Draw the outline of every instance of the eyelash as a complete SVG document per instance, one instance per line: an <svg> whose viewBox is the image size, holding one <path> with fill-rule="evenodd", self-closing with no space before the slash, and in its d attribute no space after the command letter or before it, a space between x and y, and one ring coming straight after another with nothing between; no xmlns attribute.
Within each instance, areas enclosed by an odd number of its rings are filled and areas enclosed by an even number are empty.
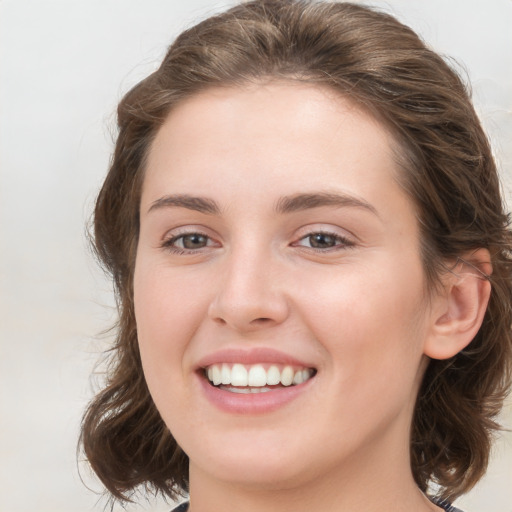
<svg viewBox="0 0 512 512"><path fill-rule="evenodd" d="M195 254L208 247L208 242L213 240L212 238L204 233L197 231L190 232L186 232L175 235L163 241L160 247L172 253L180 255L188 255ZM182 240L186 237L191 237L194 236L202 237L206 239L206 246L195 249L188 249L184 247L178 247L174 245L177 241Z"/></svg>
<svg viewBox="0 0 512 512"><path fill-rule="evenodd" d="M351 240L337 233L324 230L319 230L317 231L313 231L301 237L298 241L293 243L292 246L300 247L317 252L323 253L332 251L343 250L351 248L355 246L355 243ZM335 245L330 247L322 248L301 245L300 242L316 235L321 235L325 237L330 237L335 240Z"/></svg>
<svg viewBox="0 0 512 512"><path fill-rule="evenodd" d="M309 251L324 253L333 251L349 249L356 245L353 241L337 233L321 230L309 232L290 245L293 247L299 247ZM192 231L178 234L170 237L162 242L161 247L166 250L174 254L181 255L190 255L195 254L213 245L208 243L213 240L210 236L198 231ZM335 246L321 248L303 245L299 243L311 237L319 235L326 237L330 237L335 241ZM206 239L206 245L196 249L181 247L175 245L179 240L183 240L187 237L193 236L198 236Z"/></svg>

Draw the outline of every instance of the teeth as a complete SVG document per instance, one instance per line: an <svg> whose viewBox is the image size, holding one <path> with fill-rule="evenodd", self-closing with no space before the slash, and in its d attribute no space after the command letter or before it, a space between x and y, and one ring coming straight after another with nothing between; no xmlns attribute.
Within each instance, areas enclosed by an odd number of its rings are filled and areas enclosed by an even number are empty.
<svg viewBox="0 0 512 512"><path fill-rule="evenodd" d="M265 387L240 387L224 386L220 386L222 390L223 389L232 392L242 394L247 394L262 393L266 392L271 391L271 388Z"/></svg>
<svg viewBox="0 0 512 512"><path fill-rule="evenodd" d="M221 372L218 366L214 365L216 366L213 366L212 379L212 383L213 381L214 385L218 385L221 384Z"/></svg>
<svg viewBox="0 0 512 512"><path fill-rule="evenodd" d="M281 373L278 367L276 366L272 366L268 369L267 374L267 384L270 385L277 385L280 383L281 377Z"/></svg>
<svg viewBox="0 0 512 512"><path fill-rule="evenodd" d="M260 365L255 365L250 368L248 376L248 385L252 387L264 387L267 383L267 377L265 369Z"/></svg>
<svg viewBox="0 0 512 512"><path fill-rule="evenodd" d="M289 386L292 384L294 376L293 368L289 366L286 366L283 370L281 374L281 384L284 386Z"/></svg>
<svg viewBox="0 0 512 512"><path fill-rule="evenodd" d="M231 372L230 367L226 364L222 364L221 373L221 377L222 379L221 384L225 385L231 383Z"/></svg>
<svg viewBox="0 0 512 512"><path fill-rule="evenodd" d="M248 373L246 369L243 365L239 364L234 364L231 370L231 384L234 386L248 386ZM217 365L214 365L214 369L215 367ZM214 384L215 386L215 381Z"/></svg>
<svg viewBox="0 0 512 512"><path fill-rule="evenodd" d="M209 381L214 385L233 392L242 393L255 393L269 391L272 389L265 386L275 386L280 384L287 387L293 385L301 384L311 378L314 372L312 369L296 368L289 365L282 367L275 365L271 365L266 370L263 364L249 365L221 363L213 365L206 369L205 373Z"/></svg>
<svg viewBox="0 0 512 512"><path fill-rule="evenodd" d="M295 373L293 377L293 382L291 382L295 385L300 384L303 382L303 378L302 371L299 371Z"/></svg>

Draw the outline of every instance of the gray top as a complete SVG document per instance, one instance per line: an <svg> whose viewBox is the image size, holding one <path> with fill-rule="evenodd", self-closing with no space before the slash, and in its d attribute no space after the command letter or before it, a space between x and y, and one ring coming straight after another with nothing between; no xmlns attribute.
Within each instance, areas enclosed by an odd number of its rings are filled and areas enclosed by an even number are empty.
<svg viewBox="0 0 512 512"><path fill-rule="evenodd" d="M449 502L441 500L436 498L432 498L433 503L440 507L447 512L464 512L459 509L452 506ZM188 508L188 502L185 502L181 504L170 512L187 512Z"/></svg>

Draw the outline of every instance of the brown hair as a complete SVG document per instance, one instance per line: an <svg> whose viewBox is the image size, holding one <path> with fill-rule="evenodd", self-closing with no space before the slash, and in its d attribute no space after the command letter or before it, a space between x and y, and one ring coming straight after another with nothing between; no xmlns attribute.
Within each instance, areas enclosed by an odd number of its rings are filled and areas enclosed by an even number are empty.
<svg viewBox="0 0 512 512"><path fill-rule="evenodd" d="M122 500L140 485L173 496L187 490L188 460L159 416L145 383L139 354L133 304L132 284L139 225L139 204L146 157L153 139L171 109L182 100L208 87L237 86L268 79L304 80L328 86L368 109L393 132L400 148L398 159L403 171L403 185L417 205L422 237L422 255L427 278L433 287L444 270L443 263L477 248L489 249L493 268L491 298L482 326L470 346L449 360L432 360L427 369L414 414L410 446L412 472L420 489L426 491L431 482L437 485L442 498L454 498L470 489L486 470L496 418L510 385L512 360L511 323L512 317L511 236L500 195L499 180L490 147L461 78L435 53L426 47L414 32L389 15L354 4L283 0L264 0L245 3L213 17L182 33L170 48L160 68L127 93L118 107L119 134L110 170L97 199L94 220L94 244L100 260L113 276L119 307L119 324L106 387L92 400L84 417L81 441L88 460L109 491Z"/></svg>

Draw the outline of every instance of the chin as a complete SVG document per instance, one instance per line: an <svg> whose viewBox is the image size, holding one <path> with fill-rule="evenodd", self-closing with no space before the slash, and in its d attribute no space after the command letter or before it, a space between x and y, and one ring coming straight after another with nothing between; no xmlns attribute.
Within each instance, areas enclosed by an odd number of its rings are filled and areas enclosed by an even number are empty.
<svg viewBox="0 0 512 512"><path fill-rule="evenodd" d="M238 458L238 460L225 460L217 464L212 471L210 464L205 466L211 472L213 477L218 480L228 482L232 485L257 490L282 490L295 487L301 485L309 480L307 473L307 469L299 467L295 464L291 466L278 460L267 460L243 459Z"/></svg>
<svg viewBox="0 0 512 512"><path fill-rule="evenodd" d="M207 445L202 447L196 457L194 452L189 452L191 471L192 473L194 465L211 474L213 478L236 485L258 489L282 489L294 486L308 480L309 466L301 455L304 451L301 447L297 447L295 443L286 447L286 441L279 440L269 443L258 442L249 433L239 435L237 439L217 444L217 448L221 445L225 448L209 450Z"/></svg>

